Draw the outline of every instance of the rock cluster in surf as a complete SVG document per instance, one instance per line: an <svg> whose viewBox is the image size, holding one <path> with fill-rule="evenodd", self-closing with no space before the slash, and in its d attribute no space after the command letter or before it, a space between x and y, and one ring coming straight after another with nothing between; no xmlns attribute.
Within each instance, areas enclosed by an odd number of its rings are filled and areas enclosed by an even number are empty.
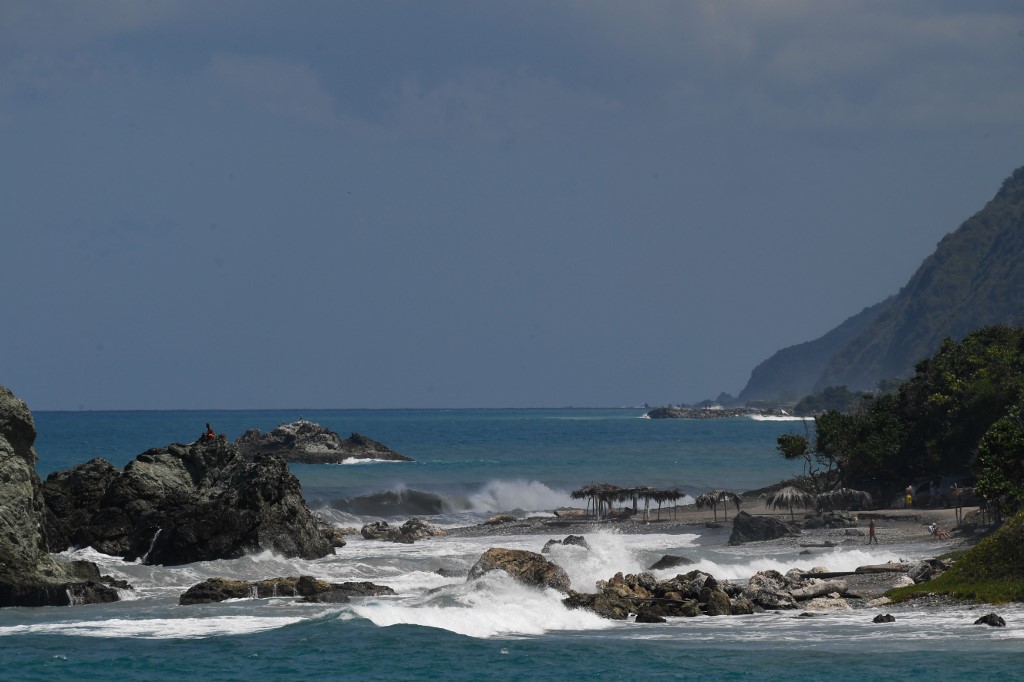
<svg viewBox="0 0 1024 682"><path fill-rule="evenodd" d="M206 560L238 558L251 551L271 550L285 556L314 559L329 555L339 543L306 507L299 482L283 460L273 455L259 455L250 463L223 435L186 445L174 444L144 452L122 470L99 458L49 476L41 488L46 508L45 528L50 551L63 551L70 546L87 547L132 561L141 559L143 563L174 565Z"/></svg>

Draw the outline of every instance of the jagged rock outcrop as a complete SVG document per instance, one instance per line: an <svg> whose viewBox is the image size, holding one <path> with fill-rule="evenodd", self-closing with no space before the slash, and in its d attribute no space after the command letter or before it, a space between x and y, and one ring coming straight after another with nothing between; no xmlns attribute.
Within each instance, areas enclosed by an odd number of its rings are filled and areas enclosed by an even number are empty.
<svg viewBox="0 0 1024 682"><path fill-rule="evenodd" d="M320 558L332 552L331 529L323 527L305 505L298 479L292 475L284 461L273 455L261 455L247 463L238 448L220 436L186 445L176 444L145 451L121 470L100 459L51 474L41 488L47 509L46 526L50 551L62 551L69 546L90 546L101 552L151 564L177 565L197 561L237 558L251 551L268 549L289 557Z"/></svg>
<svg viewBox="0 0 1024 682"><path fill-rule="evenodd" d="M570 577L563 568L549 561L541 554L524 550L518 550L502 548L491 548L485 552L469 571L468 580L473 580L482 577L485 573L496 570L504 571L517 581L527 585L554 589L566 593L570 587Z"/></svg>
<svg viewBox="0 0 1024 682"><path fill-rule="evenodd" d="M276 455L289 462L312 464L337 464L349 459L368 459L398 461L414 461L378 442L357 433L352 433L348 439L342 439L336 432L306 420L300 420L282 425L265 434L258 429L249 429L235 441L245 458L251 459L260 453Z"/></svg>
<svg viewBox="0 0 1024 682"><path fill-rule="evenodd" d="M368 582L354 582L332 583L309 576L275 578L258 581L242 581L219 577L211 578L191 587L179 597L179 605L189 605L219 602L229 599L252 598L301 597L303 602L327 603L346 603L353 597L388 595L396 594L393 589Z"/></svg>
<svg viewBox="0 0 1024 682"><path fill-rule="evenodd" d="M757 541L772 540L782 537L799 535L799 531L793 528L790 524L775 517L755 516L741 510L734 518L732 532L729 539L729 545L735 545Z"/></svg>
<svg viewBox="0 0 1024 682"><path fill-rule="evenodd" d="M432 537L442 537L447 536L447 532L422 519L414 517L408 520L400 527L391 526L384 520L366 523L359 532L364 539L410 544L416 541Z"/></svg>
<svg viewBox="0 0 1024 682"><path fill-rule="evenodd" d="M33 417L25 404L6 388L0 385L0 606L64 606L72 604L113 602L118 600L117 588L128 588L127 584L102 578L94 563L86 562L63 563L56 560L49 554L44 522L45 516L40 480L35 468L38 457L34 449L36 434Z"/></svg>

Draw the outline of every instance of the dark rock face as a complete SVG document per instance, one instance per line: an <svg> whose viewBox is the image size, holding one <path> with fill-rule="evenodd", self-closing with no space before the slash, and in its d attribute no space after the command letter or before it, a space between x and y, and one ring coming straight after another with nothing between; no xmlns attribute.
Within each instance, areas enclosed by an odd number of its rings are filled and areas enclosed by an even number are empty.
<svg viewBox="0 0 1024 682"><path fill-rule="evenodd" d="M289 557L319 558L333 552L329 529L321 528L306 506L299 483L282 460L272 455L258 456L254 462L246 462L238 449L220 436L186 445L176 444L146 451L121 470L98 458L69 470L51 474L42 487L47 509L46 526L50 551L62 551L70 545L89 546L101 552L151 564L174 565L206 560L237 558L252 550L269 549Z"/></svg>
<svg viewBox="0 0 1024 682"><path fill-rule="evenodd" d="M570 586L570 580L565 570L544 558L541 554L524 550L517 550L501 548L491 548L485 552L469 571L468 580L476 579L493 570L502 570L519 582L536 587L549 587L566 593Z"/></svg>
<svg viewBox="0 0 1024 682"><path fill-rule="evenodd" d="M779 519L772 517L753 516L742 510L734 518L732 531L729 541L730 546L757 541L769 540L800 534L791 525Z"/></svg>
<svg viewBox="0 0 1024 682"><path fill-rule="evenodd" d="M974 625L987 625L995 627L1005 627L1006 624L1004 619L995 613L990 613L978 619L974 623Z"/></svg>
<svg viewBox="0 0 1024 682"><path fill-rule="evenodd" d="M0 606L63 606L74 604L113 602L119 600L115 587L128 587L122 583L114 586L109 579L101 578L95 565L89 562L61 563L50 557L44 521L45 515L40 480L34 468L38 458L34 448L36 434L33 417L25 404L4 387L0 385L0 511L0 586Z"/></svg>
<svg viewBox="0 0 1024 682"><path fill-rule="evenodd" d="M360 531L363 538L369 540L376 540L400 543L411 544L418 540L434 537L440 537L447 536L447 532L421 519L415 517L408 520L400 527L392 527L385 521L376 521L365 524Z"/></svg>
<svg viewBox="0 0 1024 682"><path fill-rule="evenodd" d="M340 463L347 459L370 459L396 461L414 461L378 442L356 433L343 440L336 432L304 419L279 426L266 435L258 429L250 429L236 440L236 444L247 459L251 459L261 452L274 454L289 462L312 464L323 464Z"/></svg>
<svg viewBox="0 0 1024 682"><path fill-rule="evenodd" d="M308 576L269 579L255 582L234 580L226 578L212 578L191 587L179 597L179 605L189 605L219 602L229 599L248 598L301 597L303 602L330 603L346 603L353 597L385 595L396 594L391 588L366 582L331 583Z"/></svg>

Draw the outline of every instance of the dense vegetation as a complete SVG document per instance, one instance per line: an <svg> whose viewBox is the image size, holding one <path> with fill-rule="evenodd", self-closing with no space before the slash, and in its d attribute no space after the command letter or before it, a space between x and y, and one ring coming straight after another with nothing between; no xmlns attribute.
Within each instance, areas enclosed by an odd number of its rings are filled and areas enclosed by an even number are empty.
<svg viewBox="0 0 1024 682"><path fill-rule="evenodd" d="M839 483L889 497L913 481L973 473L977 479L976 493L1007 510L1024 507L1024 328L986 327L968 335L962 342L945 341L936 355L918 364L915 375L893 392L864 401L852 413L827 412L816 417L813 439L790 435L779 439L779 450L789 458L801 457L821 471L835 470Z"/></svg>

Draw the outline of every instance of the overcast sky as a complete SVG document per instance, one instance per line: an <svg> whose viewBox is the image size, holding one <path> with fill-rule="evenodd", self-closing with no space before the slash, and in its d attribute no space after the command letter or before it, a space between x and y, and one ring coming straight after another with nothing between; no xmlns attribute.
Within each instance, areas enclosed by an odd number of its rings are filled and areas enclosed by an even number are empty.
<svg viewBox="0 0 1024 682"><path fill-rule="evenodd" d="M851 315L897 292L942 237L982 207L1024 158L1024 2L634 1L447 2L2 0L0 14L0 380L35 409L609 406L690 402L742 389L754 366L782 347L816 338Z"/></svg>

